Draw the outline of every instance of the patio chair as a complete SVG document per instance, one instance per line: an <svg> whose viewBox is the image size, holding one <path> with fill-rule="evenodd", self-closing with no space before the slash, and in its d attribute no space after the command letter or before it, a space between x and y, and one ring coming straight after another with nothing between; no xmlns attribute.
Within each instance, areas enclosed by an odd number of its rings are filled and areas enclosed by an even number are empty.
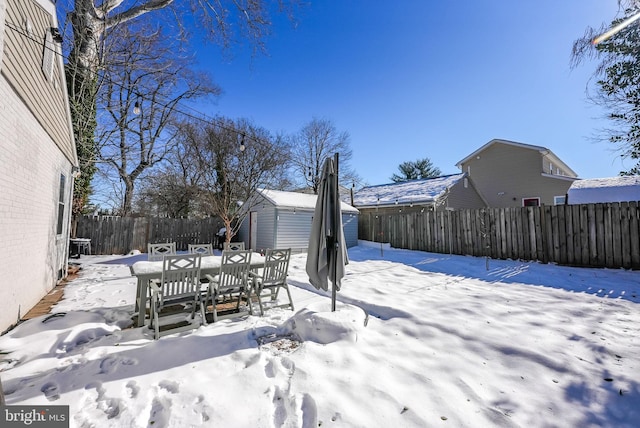
<svg viewBox="0 0 640 428"><path fill-rule="evenodd" d="M201 254L202 256L206 256L213 255L213 245L211 244L189 244L188 247L188 253L193 254Z"/></svg>
<svg viewBox="0 0 640 428"><path fill-rule="evenodd" d="M213 322L221 318L218 314L218 299L225 296L237 297L237 301L235 313L222 316L226 318L237 315L240 311L240 306L243 296L247 298L248 312L253 315L251 300L251 289L249 275L251 251L247 250L225 250L222 254L221 266L218 275L213 276L208 274L205 276L209 283L204 303L207 309L210 301L212 306Z"/></svg>
<svg viewBox="0 0 640 428"><path fill-rule="evenodd" d="M245 250L245 246L244 242L229 242L231 243L224 242L223 245L223 250L229 250L234 251L241 250Z"/></svg>
<svg viewBox="0 0 640 428"><path fill-rule="evenodd" d="M290 307L293 312L294 306L287 281L287 277L291 251L290 247L289 249L268 249L266 250L264 267L257 272L251 272L251 276L253 280L254 293L257 295L261 314L263 316L263 310L262 299L268 297L271 303L270 308L286 307ZM278 294L281 288L285 288L289 302L278 305L276 305ZM269 295L264 295L266 290Z"/></svg>
<svg viewBox="0 0 640 428"><path fill-rule="evenodd" d="M149 281L149 287L151 291L150 318L150 325L154 330L154 336L156 340L161 336L180 331L196 328L206 323L204 308L202 304L202 298L200 278L201 254L187 254L185 255L168 255L163 257L163 266L161 280ZM189 322L185 314L189 311L191 320L195 320L195 310L199 307L201 321L198 326L194 327L193 322ZM165 321L161 326L161 319Z"/></svg>
<svg viewBox="0 0 640 428"><path fill-rule="evenodd" d="M148 261L162 261L165 255L176 255L176 245L175 241L170 243L164 243L148 244Z"/></svg>

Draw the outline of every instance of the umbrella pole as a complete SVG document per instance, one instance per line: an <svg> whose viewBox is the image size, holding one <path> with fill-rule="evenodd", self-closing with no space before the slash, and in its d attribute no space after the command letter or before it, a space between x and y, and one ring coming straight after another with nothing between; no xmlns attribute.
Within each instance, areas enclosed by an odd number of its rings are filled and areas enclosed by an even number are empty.
<svg viewBox="0 0 640 428"><path fill-rule="evenodd" d="M341 216L341 204L339 194L338 178L339 164L339 153L334 153L334 179L332 183L335 196L338 204L334 213L334 220L333 222L334 226L339 224L339 216ZM330 250L330 261L332 259L335 267L337 263L337 241L339 234L334 227L332 231L332 235ZM335 312L336 308L337 291L336 282L336 269L333 269L332 288L332 312Z"/></svg>

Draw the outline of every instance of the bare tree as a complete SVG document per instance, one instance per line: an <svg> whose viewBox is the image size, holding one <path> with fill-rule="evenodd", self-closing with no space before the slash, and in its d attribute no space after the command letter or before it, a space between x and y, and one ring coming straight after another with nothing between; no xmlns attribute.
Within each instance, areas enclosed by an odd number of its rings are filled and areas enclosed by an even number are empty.
<svg viewBox="0 0 640 428"><path fill-rule="evenodd" d="M340 183L347 187L361 180L349 164L352 157L352 151L350 147L350 136L346 131L340 132L330 120L313 118L310 122L303 126L299 132L290 138L292 147L291 162L292 168L297 181L312 189L314 194L318 193L324 159L338 153L340 157L339 172Z"/></svg>
<svg viewBox="0 0 640 428"><path fill-rule="evenodd" d="M96 138L98 142L98 158L101 162L100 168L111 168L123 186L123 197L120 208L122 215L128 216L131 212L136 180L148 169L163 161L176 144L175 129L171 126L179 112L177 108L178 102L220 94L220 89L212 83L208 76L191 70L189 57L180 54L175 45L167 41L157 29L144 26L135 29L129 26L121 26L116 37L107 36L105 45L110 61L101 75L103 79L98 101L102 114L98 118L98 130Z"/></svg>
<svg viewBox="0 0 640 428"><path fill-rule="evenodd" d="M139 212L149 214L174 218L186 217L205 217L204 213L199 204L200 184L202 180L202 174L199 168L193 164L194 155L190 151L195 149L179 143L160 167L141 178L141 184L136 203Z"/></svg>
<svg viewBox="0 0 640 428"><path fill-rule="evenodd" d="M276 7L279 12L289 13L290 18L301 0L140 0L133 1L116 0L58 0L57 5L62 16L67 14L70 25L64 31L71 41L69 49L70 53L65 69L67 79L73 127L82 174L75 187L73 209L75 216L81 212L88 199L91 181L95 172L96 150L94 141L96 105L98 89L97 79L104 57L103 49L106 33L116 34L123 25L155 12L157 18L162 15L167 23L176 20L177 26L165 25L174 40L185 35L186 30L180 21L182 15L193 17L202 25L198 27L208 39L225 47L241 38L249 40L255 51L264 51L264 43L270 29L270 11Z"/></svg>
<svg viewBox="0 0 640 428"><path fill-rule="evenodd" d="M189 152L194 156L193 162L202 173L200 200L207 213L220 217L227 231L227 243L236 234L251 208L257 189L264 187L273 187L279 184L288 160L288 151L284 143L280 138L272 137L268 131L242 119L236 121L225 118L217 118L204 126L200 123L184 123L181 127L181 143L196 149Z"/></svg>

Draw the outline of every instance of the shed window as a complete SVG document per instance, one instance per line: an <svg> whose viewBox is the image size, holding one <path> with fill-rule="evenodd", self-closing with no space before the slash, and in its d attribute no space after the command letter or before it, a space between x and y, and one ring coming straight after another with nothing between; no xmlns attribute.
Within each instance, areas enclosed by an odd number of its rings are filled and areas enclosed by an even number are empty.
<svg viewBox="0 0 640 428"><path fill-rule="evenodd" d="M538 197L534 198L523 198L523 206L539 206L540 204L540 198L536 198Z"/></svg>
<svg viewBox="0 0 640 428"><path fill-rule="evenodd" d="M58 211L57 218L57 234L60 235L62 234L64 229L65 197L65 190L66 178L64 174L60 174L59 193Z"/></svg>
<svg viewBox="0 0 640 428"><path fill-rule="evenodd" d="M554 196L554 205L564 205L566 200L566 197L564 196Z"/></svg>

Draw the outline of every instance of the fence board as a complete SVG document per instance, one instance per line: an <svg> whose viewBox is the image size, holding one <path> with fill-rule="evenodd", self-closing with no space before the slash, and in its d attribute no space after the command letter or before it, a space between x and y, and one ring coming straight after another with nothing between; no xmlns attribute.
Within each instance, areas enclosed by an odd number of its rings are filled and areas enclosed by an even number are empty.
<svg viewBox="0 0 640 428"><path fill-rule="evenodd" d="M363 213L359 219L364 223L359 227L360 239L388 242L393 246L434 252L483 256L490 256L494 258L531 260L585 266L640 269L640 208L637 202L625 204L596 204L577 206L555 206L445 211L427 211L419 213L398 213L372 216Z"/></svg>
<svg viewBox="0 0 640 428"><path fill-rule="evenodd" d="M631 266L640 266L640 207L638 202L630 202L630 238Z"/></svg>
<svg viewBox="0 0 640 428"><path fill-rule="evenodd" d="M636 202L624 204L597 204L578 206L554 206L446 211L398 212L392 214L360 213L359 238L377 242L389 242L394 247L444 253L484 256L501 259L518 259L597 267L640 269L640 205ZM152 218L84 217L78 221L77 236L91 239L93 254L122 254L135 249L146 251L147 242L176 242L178 249L185 250L189 243L215 243L220 221L214 218L200 220Z"/></svg>
<svg viewBox="0 0 640 428"><path fill-rule="evenodd" d="M164 242L176 242L178 250L186 250L189 243L216 243L216 234L219 229L220 221L216 218L210 218L197 220L183 219L114 217L110 216L99 217L87 216L78 219L77 236L91 239L93 254L124 254L134 250L147 251L147 243Z"/></svg>

